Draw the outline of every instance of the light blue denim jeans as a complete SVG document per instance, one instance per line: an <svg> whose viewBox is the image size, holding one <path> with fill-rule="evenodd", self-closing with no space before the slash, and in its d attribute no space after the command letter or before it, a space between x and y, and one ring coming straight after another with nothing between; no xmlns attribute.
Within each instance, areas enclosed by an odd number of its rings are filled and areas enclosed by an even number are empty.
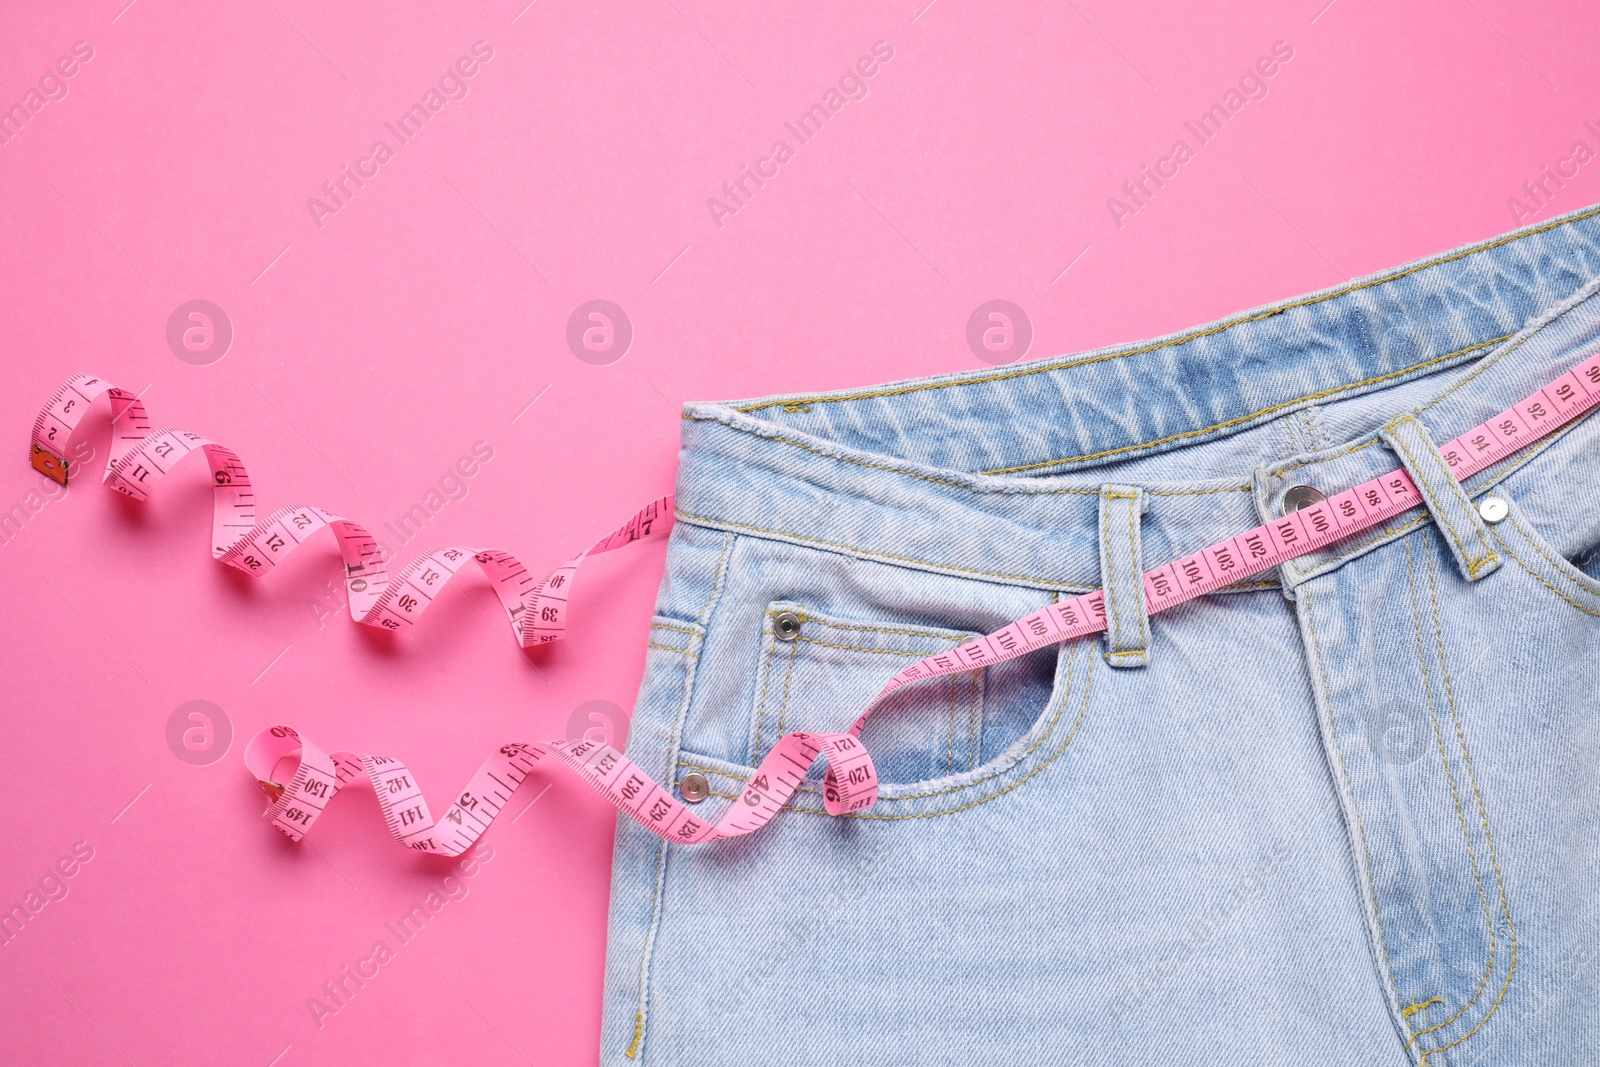
<svg viewBox="0 0 1600 1067"><path fill-rule="evenodd" d="M1426 261L1155 341L996 369L843 392L687 406L673 535L627 755L669 787L704 775L703 816L718 818L778 736L795 729L840 730L897 669L1070 594L1106 586L1110 632L977 673L923 683L877 714L863 733L886 783L872 810L830 818L814 782L759 834L710 846L667 844L622 818L615 849L601 1059L606 1065L1008 1064L1597 1065L1600 1050L1600 416L1584 419L1457 489L1434 448L1537 390L1600 348L1600 207ZM1215 595L1148 618L1138 573L1281 515L1286 491L1306 486L1329 495L1402 465L1431 490L1428 508ZM1489 494L1509 502L1509 515L1491 524L1474 506Z"/></svg>

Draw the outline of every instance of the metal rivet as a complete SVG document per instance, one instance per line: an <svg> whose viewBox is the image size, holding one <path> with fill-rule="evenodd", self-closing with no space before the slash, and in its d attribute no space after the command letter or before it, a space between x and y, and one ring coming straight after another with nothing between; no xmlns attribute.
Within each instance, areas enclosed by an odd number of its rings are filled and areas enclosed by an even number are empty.
<svg viewBox="0 0 1600 1067"><path fill-rule="evenodd" d="M1282 503L1282 509L1285 514L1291 514L1323 502L1326 498L1322 492L1310 486L1299 485L1290 488L1285 492Z"/></svg>
<svg viewBox="0 0 1600 1067"><path fill-rule="evenodd" d="M801 628L802 621L799 615L791 611L784 611L776 614L773 619L773 632L777 639L786 642L795 640L799 635Z"/></svg>
<svg viewBox="0 0 1600 1067"><path fill-rule="evenodd" d="M1496 496L1487 496L1481 500L1478 506L1479 514L1484 521L1491 524L1495 524L1505 519L1509 513L1509 506L1505 500Z"/></svg>
<svg viewBox="0 0 1600 1067"><path fill-rule="evenodd" d="M709 780L702 774L695 771L684 775L679 784L679 793L685 801L692 804L698 804L710 795Z"/></svg>

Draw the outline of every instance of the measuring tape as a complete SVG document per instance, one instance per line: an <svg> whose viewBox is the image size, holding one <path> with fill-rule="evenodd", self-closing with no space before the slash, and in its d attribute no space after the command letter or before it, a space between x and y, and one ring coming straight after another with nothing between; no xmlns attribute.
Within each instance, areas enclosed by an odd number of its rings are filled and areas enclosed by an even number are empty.
<svg viewBox="0 0 1600 1067"><path fill-rule="evenodd" d="M860 735L871 713L897 689L928 678L976 670L1106 629L1103 591L1096 590L1044 608L954 649L922 659L891 678L844 733L793 732L779 739L717 824L701 819L612 746L582 739L505 744L485 761L439 823L434 820L415 777L393 757L325 752L287 725L263 729L245 746L245 762L271 800L265 816L293 841L303 837L339 789L363 772L370 779L392 837L412 849L454 856L466 851L499 815L518 786L547 757L566 767L645 828L666 839L697 844L744 835L768 823L797 789L820 754L824 758L823 803L832 816L868 810L877 798L877 773ZM510 553L451 547L418 557L390 579L384 553L363 526L307 505L283 508L257 523L250 478L233 451L185 430L151 430L138 396L89 375L76 375L57 390L35 421L31 457L33 468L65 485L69 471L65 444L100 395L110 400L112 441L104 481L117 491L143 501L152 486L191 451L206 454L214 483L213 558L254 576L262 576L313 533L328 527L339 543L353 620L395 631L411 625L470 558L487 573L522 647L565 637L568 597L575 572L585 557L668 532L673 520L671 496L653 502L622 527L537 582ZM1286 516L1144 573L1148 612L1155 614L1327 546L1422 505L1422 495L1406 470L1395 470ZM1600 354L1440 449L1459 482L1499 462L1600 405ZM296 766L287 783L276 781L276 768L287 760Z"/></svg>

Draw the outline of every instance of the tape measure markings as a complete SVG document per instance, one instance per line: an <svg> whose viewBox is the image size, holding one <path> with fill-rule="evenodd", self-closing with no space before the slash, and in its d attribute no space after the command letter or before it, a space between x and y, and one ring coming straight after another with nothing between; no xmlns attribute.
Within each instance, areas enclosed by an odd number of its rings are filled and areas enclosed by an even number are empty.
<svg viewBox="0 0 1600 1067"><path fill-rule="evenodd" d="M975 670L1106 629L1103 591L1097 590L1043 607L989 634L916 662L891 678L844 733L793 732L779 738L716 825L699 818L615 748L589 740L565 740L504 744L483 763L440 822L435 822L419 785L405 764L393 757L325 752L287 725L264 728L246 746L245 761L272 802L264 815L292 841L303 837L339 790L363 773L371 782L392 837L412 849L455 856L472 847L546 755L554 758L639 824L667 839L697 844L749 834L769 822L795 792L819 756L824 758L823 805L833 815L865 811L876 801L878 780L873 760L858 738L872 712L899 688L929 678ZM389 579L386 560L375 539L357 523L314 507L289 505L256 524L250 476L234 452L186 430L150 431L145 408L135 395L89 375L76 375L57 390L35 421L31 465L64 485L70 472L64 444L100 394L111 400L113 442L104 481L119 492L143 501L155 483L194 450L206 454L214 483L213 558L258 577L323 528L331 529L341 550L351 616L359 623L395 630L411 625L470 558L485 572L523 648L564 638L571 582L584 558L667 533L673 524L672 497L655 500L614 531L534 584L525 566L508 552L451 547L420 555ZM1405 470L1394 470L1284 517L1143 573L1148 611L1158 613L1381 524L1424 503L1415 483ZM1541 390L1440 448L1453 476L1462 482L1600 405L1600 354ZM287 785L272 778L284 760L296 761ZM230 541L226 530L247 531Z"/></svg>

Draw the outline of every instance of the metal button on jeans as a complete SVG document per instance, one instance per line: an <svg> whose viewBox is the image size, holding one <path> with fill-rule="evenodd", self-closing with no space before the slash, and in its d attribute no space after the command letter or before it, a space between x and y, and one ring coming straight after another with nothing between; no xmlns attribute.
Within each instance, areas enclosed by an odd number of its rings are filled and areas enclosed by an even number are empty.
<svg viewBox="0 0 1600 1067"><path fill-rule="evenodd" d="M697 772L690 772L682 777L679 783L679 793L687 803L697 804L707 798L710 792L708 779L702 774Z"/></svg>
<svg viewBox="0 0 1600 1067"><path fill-rule="evenodd" d="M802 620L799 615L791 611L783 611L775 615L773 621L773 631L777 639L784 641L794 641L800 633Z"/></svg>
<svg viewBox="0 0 1600 1067"><path fill-rule="evenodd" d="M1282 510L1286 515L1294 513L1322 502L1326 499L1325 494L1312 487L1300 485L1289 488L1285 493L1282 502Z"/></svg>
<svg viewBox="0 0 1600 1067"><path fill-rule="evenodd" d="M1496 496L1487 496L1481 500L1478 506L1479 514L1484 521L1491 524L1495 524L1505 519L1509 513L1509 506L1505 500Z"/></svg>

